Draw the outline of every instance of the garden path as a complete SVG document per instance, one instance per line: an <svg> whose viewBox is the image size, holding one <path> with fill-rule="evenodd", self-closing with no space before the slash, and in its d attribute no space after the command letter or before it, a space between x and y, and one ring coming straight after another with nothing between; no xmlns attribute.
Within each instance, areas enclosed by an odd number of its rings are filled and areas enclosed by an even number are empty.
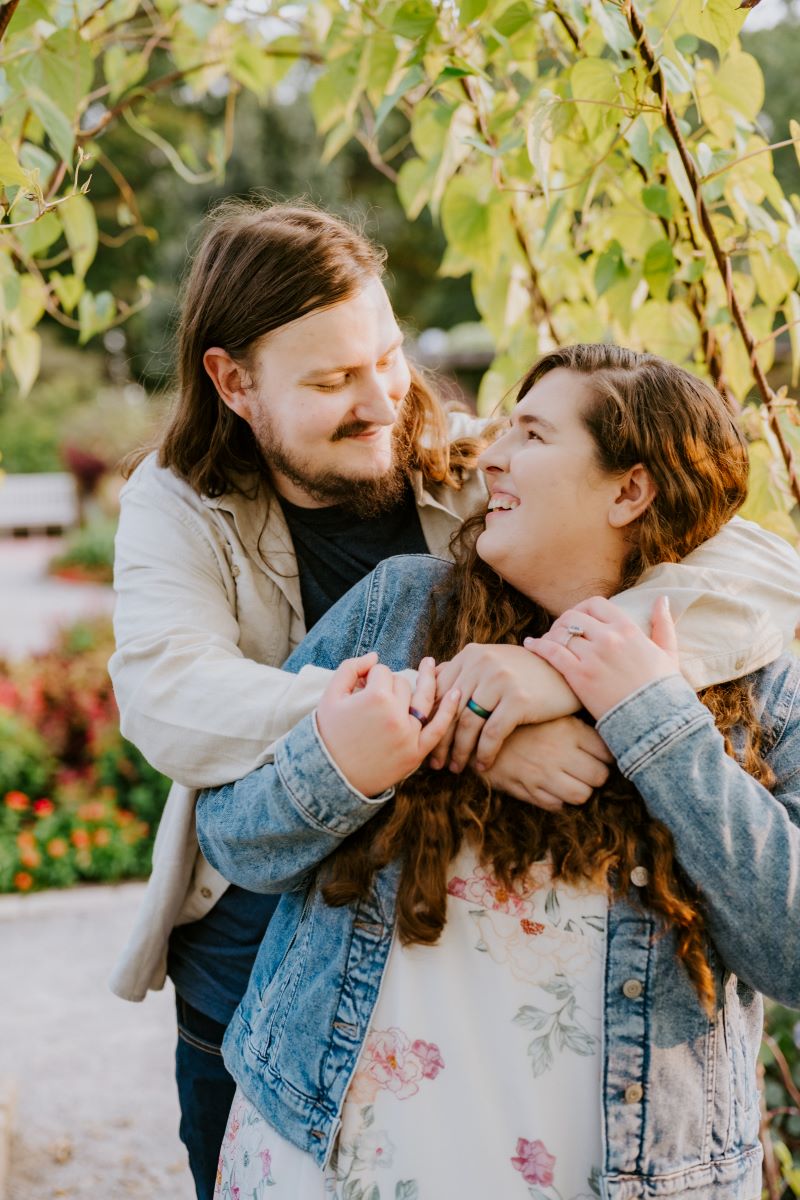
<svg viewBox="0 0 800 1200"><path fill-rule="evenodd" d="M110 614L113 607L113 594L110 588L100 585L67 582L47 576L47 563L58 553L62 543L58 538L33 537L29 538L0 538L0 658L17 658L48 649L57 630L82 618Z"/></svg>
<svg viewBox="0 0 800 1200"><path fill-rule="evenodd" d="M151 995L144 1004L128 1004L111 994L106 980L130 928L145 885L135 883L0 898L0 954L3 982L0 992L0 1070L17 1081L16 1119L6 1200L118 1200L139 1197L190 1200L193 1194L185 1153L177 1135L178 1107L172 1069L174 1046L174 1011L171 990Z"/></svg>

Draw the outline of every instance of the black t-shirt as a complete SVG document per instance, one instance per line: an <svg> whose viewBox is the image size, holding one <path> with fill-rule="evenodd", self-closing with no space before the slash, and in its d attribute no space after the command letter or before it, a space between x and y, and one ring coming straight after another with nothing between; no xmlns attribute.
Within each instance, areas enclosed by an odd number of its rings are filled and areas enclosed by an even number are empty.
<svg viewBox="0 0 800 1200"><path fill-rule="evenodd" d="M281 504L292 538L297 558L306 628L310 629L334 603L384 559L399 554L428 553L413 493L409 487L397 507L386 513L371 518L357 517L341 506L311 509L300 507L281 499Z"/></svg>
<svg viewBox="0 0 800 1200"><path fill-rule="evenodd" d="M306 626L310 629L338 599L384 559L397 554L428 553L411 487L392 511L373 518L358 518L340 506L309 510L281 501L296 551ZM226 1026L244 993L255 957L280 896L253 893L232 884L204 918L175 928L169 940L168 971L178 993L197 1010Z"/></svg>

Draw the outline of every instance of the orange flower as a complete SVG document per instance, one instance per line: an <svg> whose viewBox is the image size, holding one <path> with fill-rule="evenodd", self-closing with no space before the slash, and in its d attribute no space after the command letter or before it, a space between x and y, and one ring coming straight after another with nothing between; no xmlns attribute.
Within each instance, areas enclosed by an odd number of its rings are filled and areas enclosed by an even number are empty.
<svg viewBox="0 0 800 1200"><path fill-rule="evenodd" d="M75 848L84 849L91 844L91 840L88 830L79 828L72 831L70 839Z"/></svg>
<svg viewBox="0 0 800 1200"><path fill-rule="evenodd" d="M51 839L47 844L46 849L51 858L62 858L68 853L68 845L64 838L59 837Z"/></svg>
<svg viewBox="0 0 800 1200"><path fill-rule="evenodd" d="M118 825L122 826L128 825L135 820L135 814L131 811L122 809L117 811L115 818Z"/></svg>
<svg viewBox="0 0 800 1200"><path fill-rule="evenodd" d="M15 811L25 811L29 806L29 798L23 792L17 791L9 791L5 797L5 803L7 807Z"/></svg>
<svg viewBox="0 0 800 1200"><path fill-rule="evenodd" d="M106 828L100 828L95 831L93 838L94 846L103 847L109 845L111 838L110 831Z"/></svg>
<svg viewBox="0 0 800 1200"><path fill-rule="evenodd" d="M33 812L39 817L44 817L52 814L55 810L55 805L51 799L47 798L40 798L33 802Z"/></svg>
<svg viewBox="0 0 800 1200"><path fill-rule="evenodd" d="M102 821L106 814L106 805L101 801L89 801L77 807L77 815L81 820L88 821Z"/></svg>
<svg viewBox="0 0 800 1200"><path fill-rule="evenodd" d="M29 830L22 830L17 834L16 841L17 846L21 849L34 849L36 844L33 832Z"/></svg>
<svg viewBox="0 0 800 1200"><path fill-rule="evenodd" d="M26 848L21 849L19 857L21 863L24 867L34 869L40 865L41 861L41 856L38 850L34 848Z"/></svg>
<svg viewBox="0 0 800 1200"><path fill-rule="evenodd" d="M21 871L14 874L13 881L15 888L19 891L28 891L32 886L34 881L32 876L26 871Z"/></svg>

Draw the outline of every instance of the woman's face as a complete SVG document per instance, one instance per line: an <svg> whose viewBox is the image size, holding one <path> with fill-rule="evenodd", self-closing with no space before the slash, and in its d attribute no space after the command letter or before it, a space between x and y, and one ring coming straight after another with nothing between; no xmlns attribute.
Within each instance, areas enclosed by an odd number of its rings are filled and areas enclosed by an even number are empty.
<svg viewBox="0 0 800 1200"><path fill-rule="evenodd" d="M561 367L546 374L523 398L513 411L509 429L482 454L478 464L485 473L490 494L485 529L477 540L478 555L514 586L555 615L588 595L614 594L628 546L618 519L622 475L604 473L597 464L594 443L579 414L591 399L586 377Z"/></svg>

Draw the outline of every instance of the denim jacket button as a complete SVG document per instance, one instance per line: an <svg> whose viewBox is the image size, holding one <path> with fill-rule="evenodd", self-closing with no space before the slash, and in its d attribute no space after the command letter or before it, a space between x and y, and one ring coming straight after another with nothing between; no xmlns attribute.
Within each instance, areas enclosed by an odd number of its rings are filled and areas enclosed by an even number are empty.
<svg viewBox="0 0 800 1200"><path fill-rule="evenodd" d="M625 1102L630 1104L639 1103L643 1097L643 1087L639 1084L630 1084L625 1090L624 1096Z"/></svg>
<svg viewBox="0 0 800 1200"><path fill-rule="evenodd" d="M637 866L632 869L630 876L631 882L637 887L645 887L649 881L649 872L644 866Z"/></svg>
<svg viewBox="0 0 800 1200"><path fill-rule="evenodd" d="M632 1000L641 997L643 990L643 985L641 981L637 979L632 978L627 980L623 983L622 990L625 997Z"/></svg>

